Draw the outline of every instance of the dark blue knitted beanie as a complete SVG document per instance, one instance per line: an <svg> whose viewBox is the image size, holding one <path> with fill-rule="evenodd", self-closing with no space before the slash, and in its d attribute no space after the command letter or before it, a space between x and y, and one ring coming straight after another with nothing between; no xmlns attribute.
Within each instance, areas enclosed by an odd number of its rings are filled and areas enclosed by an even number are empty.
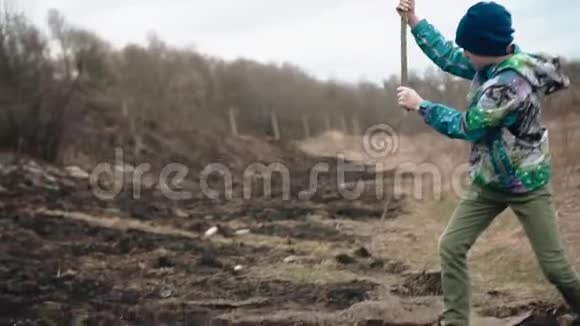
<svg viewBox="0 0 580 326"><path fill-rule="evenodd" d="M507 48L513 41L512 17L506 8L494 2L480 2L470 8L458 25L456 36L456 42L459 46L468 51L475 54L485 56L502 56L507 54Z"/></svg>

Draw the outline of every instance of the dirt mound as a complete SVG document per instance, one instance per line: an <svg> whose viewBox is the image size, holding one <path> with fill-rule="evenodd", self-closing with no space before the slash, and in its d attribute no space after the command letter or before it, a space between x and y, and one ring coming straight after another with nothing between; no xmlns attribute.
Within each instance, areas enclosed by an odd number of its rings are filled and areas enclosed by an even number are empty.
<svg viewBox="0 0 580 326"><path fill-rule="evenodd" d="M442 294L441 275L440 271L430 271L432 272L409 273L402 285L391 291L397 295L414 297L427 296L436 296Z"/></svg>
<svg viewBox="0 0 580 326"><path fill-rule="evenodd" d="M4 153L0 158L0 192L0 196L6 199L27 197L32 205L39 200L54 202L59 201L64 202L64 197L68 201L75 192L79 185L78 179L75 179L73 175L63 170L47 164L42 164L32 159L25 157L9 153Z"/></svg>
<svg viewBox="0 0 580 326"><path fill-rule="evenodd" d="M154 166L165 165L171 163L181 163L187 165L195 175L211 164L222 164L237 172L245 170L250 165L254 163L271 163L278 162L287 164L292 167L305 163L310 156L301 151L291 143L246 135L233 136L223 133L198 130L190 133L171 132L163 137L149 134L145 141L151 149L152 155L148 156L148 161L154 158Z"/></svg>

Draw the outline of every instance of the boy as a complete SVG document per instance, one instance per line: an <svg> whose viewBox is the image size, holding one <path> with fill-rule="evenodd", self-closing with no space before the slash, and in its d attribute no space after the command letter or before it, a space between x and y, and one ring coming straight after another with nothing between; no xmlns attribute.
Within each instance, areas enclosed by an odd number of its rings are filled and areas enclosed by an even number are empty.
<svg viewBox="0 0 580 326"><path fill-rule="evenodd" d="M416 18L414 0L401 0L396 10L407 19L417 43L424 53L444 71L472 81L472 88L468 95L469 105L465 113L444 105L423 100L412 88L400 87L397 93L399 105L407 110L418 112L429 126L450 138L467 140L473 144L470 159L472 188L456 209L439 243L444 301L443 325L469 325L470 307L470 288L466 260L468 251L478 237L491 223L496 216L508 207L512 208L523 226L545 276L557 288L574 311L580 312L580 279L566 258L557 229L550 185L550 157L548 145L548 133L542 122L541 101L546 96L569 86L569 79L561 72L558 60L542 56L523 53L513 43L512 15L502 6L493 2L481 2L471 7L458 25L455 44L446 41L438 31L426 21Z"/></svg>

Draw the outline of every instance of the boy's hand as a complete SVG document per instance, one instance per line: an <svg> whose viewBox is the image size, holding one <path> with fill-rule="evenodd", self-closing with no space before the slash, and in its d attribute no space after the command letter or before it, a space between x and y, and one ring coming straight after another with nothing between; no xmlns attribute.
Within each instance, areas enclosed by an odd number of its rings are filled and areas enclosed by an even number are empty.
<svg viewBox="0 0 580 326"><path fill-rule="evenodd" d="M397 11L400 15L406 17L407 19L409 15L414 15L415 13L415 1L413 0L399 0L399 3L397 7Z"/></svg>
<svg viewBox="0 0 580 326"><path fill-rule="evenodd" d="M413 28L416 26L419 21L418 17L416 16L415 9L415 0L399 0L399 3L396 9L399 14L400 15L408 20L409 25Z"/></svg>
<svg viewBox="0 0 580 326"><path fill-rule="evenodd" d="M409 111L415 111L419 110L420 105L423 99L414 89L402 86L397 88L398 105L405 109Z"/></svg>

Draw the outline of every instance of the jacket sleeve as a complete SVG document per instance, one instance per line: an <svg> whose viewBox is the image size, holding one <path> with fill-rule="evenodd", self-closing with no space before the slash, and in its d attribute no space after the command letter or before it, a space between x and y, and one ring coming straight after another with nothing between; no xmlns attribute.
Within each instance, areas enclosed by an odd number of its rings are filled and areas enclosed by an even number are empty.
<svg viewBox="0 0 580 326"><path fill-rule="evenodd" d="M520 78L509 84L499 84L490 86L484 90L476 103L468 108L466 112L462 112L453 108L440 104L424 101L421 105L419 113L424 117L426 123L434 129L442 134L455 139L461 139L473 142L477 142L482 138L491 130L503 127L510 127L516 122L521 108L525 107L525 103L532 92L532 87L526 80Z"/></svg>
<svg viewBox="0 0 580 326"><path fill-rule="evenodd" d="M444 71L459 77L471 80L474 78L476 71L467 58L464 58L463 51L452 42L446 40L440 32L425 20L422 20L413 28L412 32L418 45L421 49L429 58L433 62Z"/></svg>

